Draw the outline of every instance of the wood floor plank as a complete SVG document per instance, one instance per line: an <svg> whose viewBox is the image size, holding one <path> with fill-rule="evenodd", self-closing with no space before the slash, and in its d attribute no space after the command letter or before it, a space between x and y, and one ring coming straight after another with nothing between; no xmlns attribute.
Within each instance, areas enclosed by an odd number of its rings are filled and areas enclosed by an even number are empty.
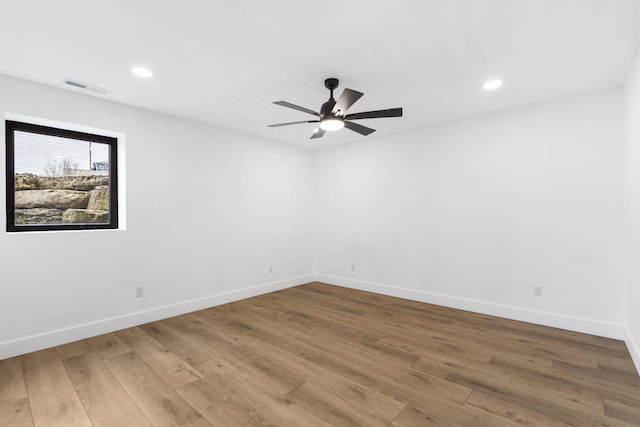
<svg viewBox="0 0 640 427"><path fill-rule="evenodd" d="M309 334L312 338L307 341L302 335L297 338L301 341L315 346L324 353L321 357L311 360L315 364L321 366L332 372L336 373L403 402L414 402L413 397L423 395L436 395L463 404L469 396L471 389L447 381L412 369L410 365L404 363L392 364L392 359L387 361L386 352L377 356L368 351L362 351L355 347L346 345L342 341L320 336L316 334ZM418 361L413 356L410 361ZM383 365L387 369L379 369Z"/></svg>
<svg viewBox="0 0 640 427"><path fill-rule="evenodd" d="M33 422L27 394L26 386L20 361L18 357L0 360L0 426L33 426Z"/></svg>
<svg viewBox="0 0 640 427"><path fill-rule="evenodd" d="M398 427L406 427L427 426L450 427L512 427L516 424L511 423L464 406L447 404L426 400L419 408L411 405L406 407L393 422L391 426Z"/></svg>
<svg viewBox="0 0 640 427"><path fill-rule="evenodd" d="M513 342L516 338L521 345L515 349L522 347L521 356L529 358L533 358L545 364L551 364L553 359L563 360L578 364L582 366L595 367L596 361L577 354L567 354L556 347L549 346L548 341L542 345L532 340L525 340L520 337L516 337L493 334L491 329L484 328L483 333L479 335L474 324L474 328L462 327L458 324L460 320L453 324L451 319L447 322L436 322L424 317L425 307L433 307L427 304L423 304L420 311L416 306L410 316L387 311L371 310L363 311L361 318L355 318L344 313L332 316L346 322L353 322L383 331L390 336L395 336L399 330L405 336L414 336L419 343L428 342L434 339L442 340L445 345L449 336L455 336L457 340L464 342L468 345L472 345L482 353L486 353L486 348L491 348L492 352L505 350L514 351ZM324 310L332 313L345 301L337 299L329 301L324 301L316 299L301 304L313 304L320 302ZM368 319L377 319L377 327ZM581 336L580 341L586 340L581 333L576 335ZM411 330L406 330L409 325L416 326ZM562 337L567 334L563 330ZM589 336L590 342L594 340ZM476 354L473 350L470 354ZM484 355L488 359L489 355Z"/></svg>
<svg viewBox="0 0 640 427"><path fill-rule="evenodd" d="M518 341L519 346L511 349L519 351L523 355L529 355L563 361L580 366L595 368L597 358L609 353L607 349L602 346L580 339L567 341L566 336L573 337L577 336L564 331L557 336L547 331L548 328L537 325L533 328L519 325L516 327L512 322L507 326L501 325L496 319L482 319L486 323L476 324L468 322L457 322L453 324L453 328L467 329L473 332L476 336L493 340L497 339L508 342ZM545 328L545 333L538 333L538 327ZM571 342L570 346L565 344Z"/></svg>
<svg viewBox="0 0 640 427"><path fill-rule="evenodd" d="M520 335L510 330L506 333L493 328L488 328L469 324L465 325L460 322L455 322L446 332L458 337L478 343L481 343L493 350L494 354L498 353L505 352L525 358L529 358L543 364L550 364L555 360L561 360L581 366L592 367L596 367L596 361L594 357L589 357L577 350L568 349L567 346L558 345L554 342L545 341L538 338L530 338L525 335ZM513 345L514 340L518 342L518 346Z"/></svg>
<svg viewBox="0 0 640 427"><path fill-rule="evenodd" d="M78 427L93 426L77 394L55 349L45 350L21 356L21 362L34 423L38 427L66 427L71 426Z"/></svg>
<svg viewBox="0 0 640 427"><path fill-rule="evenodd" d="M178 426L201 427L211 426L201 415L190 406L145 363L132 352L130 352L104 360L106 366L121 384L154 427L173 427Z"/></svg>
<svg viewBox="0 0 640 427"><path fill-rule="evenodd" d="M363 342L354 342L345 337L320 333L313 331L298 336L295 340L318 348L319 350L330 349L330 353L352 360L361 360L363 356L370 360L374 360L378 363L400 367L411 367L422 355L401 348L385 345L377 341Z"/></svg>
<svg viewBox="0 0 640 427"><path fill-rule="evenodd" d="M630 358L626 360L607 360L599 359L597 369L603 372L609 372L617 376L627 376L631 379L637 377L637 371L633 362Z"/></svg>
<svg viewBox="0 0 640 427"><path fill-rule="evenodd" d="M190 340L161 322L155 322L139 326L143 331L160 343L166 348L178 356L187 363L193 366L197 365L211 358L215 353L202 346Z"/></svg>
<svg viewBox="0 0 640 427"><path fill-rule="evenodd" d="M152 426L130 397L96 354L92 352L64 360L64 365L85 408L94 426L119 426L124 427L139 426Z"/></svg>
<svg viewBox="0 0 640 427"><path fill-rule="evenodd" d="M640 398L640 377L624 373L615 372L610 369L599 369L586 368L559 361L555 361L552 368L554 372L561 372L569 374L573 377L586 381L592 382L607 388L616 388L636 395Z"/></svg>
<svg viewBox="0 0 640 427"><path fill-rule="evenodd" d="M300 358L274 345L264 342L257 341L245 344L245 345L268 354L275 362L292 370L294 374L309 381L313 381L319 387L325 391L357 407L363 411L389 422L393 421L400 411L404 408L405 404L376 391L330 371L309 361Z"/></svg>
<svg viewBox="0 0 640 427"><path fill-rule="evenodd" d="M488 363L495 365L501 365L516 364L516 365L524 368L528 368L532 370L537 370L543 372L549 372L553 366L553 360L549 359L543 359L535 357L528 357L519 353L507 352L496 352Z"/></svg>
<svg viewBox="0 0 640 427"><path fill-rule="evenodd" d="M389 370L381 369L365 362L353 362L328 353L328 354L312 362L317 365L401 402L417 405L420 405L425 396L437 396L437 400L448 400L463 406L472 390L468 388L422 372L407 368L403 370L397 369Z"/></svg>
<svg viewBox="0 0 640 427"><path fill-rule="evenodd" d="M448 321L437 322L432 319L430 311L434 309L442 310L436 306L392 298L397 301L391 306L397 309L393 313L368 310L363 312L363 316L375 316L381 318L380 322L386 325L391 325L397 330L408 325L412 325L416 328L410 332L420 334L424 332L428 334L439 333L464 337L466 342L490 347L494 350L513 349L512 341L517 340L521 343L524 350L523 355L544 359L544 363L551 363L552 358L595 368L595 360L591 358L585 358L582 354L583 349L571 354L566 354L566 348L553 345L553 341L545 340L543 346L535 340L542 334L532 332L538 330L522 326L520 322L509 321L488 316L477 315L473 313L463 312L466 316L477 317L493 326L481 326L462 317L447 316ZM555 340L571 338L579 342L593 343L593 338L589 335L540 327L544 332ZM342 305L345 298L337 299L328 302L323 302L323 306L327 309ZM410 315L396 313L399 306L412 310ZM504 321L508 323L509 329L503 326ZM451 309L445 309L447 314L452 313ZM505 330L510 331L509 335L505 334ZM499 329L500 333L493 333ZM498 325L502 328L494 327Z"/></svg>
<svg viewBox="0 0 640 427"><path fill-rule="evenodd" d="M257 310L253 307L249 306L241 312L227 313L224 317L225 324L229 325L242 330L254 337L258 337L262 334L274 334L286 337L294 337L307 331L306 328L300 326L294 323L289 322L288 319L283 319L279 316L271 315L270 311Z"/></svg>
<svg viewBox="0 0 640 427"><path fill-rule="evenodd" d="M64 360L68 358L86 354L92 352L93 349L87 340L81 340L55 347L61 360Z"/></svg>
<svg viewBox="0 0 640 427"><path fill-rule="evenodd" d="M432 325L437 324L448 326L454 322L450 317L444 317L422 309L407 310L405 313L402 308L373 302L367 302L363 297L367 293L361 293L347 296L342 289L323 291L316 295L317 291L306 287L293 290L299 292L300 298L299 302L320 308L331 313L335 319L345 321L349 318L356 319L358 325L365 325L389 326L396 328L400 325L415 322L422 326L426 324Z"/></svg>
<svg viewBox="0 0 640 427"><path fill-rule="evenodd" d="M562 362L554 361L554 365L550 368L536 364L528 363L520 359L501 355L493 358L490 364L500 368L509 373L525 378L533 378L532 382L540 387L547 387L555 389L575 390L576 394L587 391L596 396L596 399L606 398L633 406L640 405L640 391L633 385L636 381L637 375L621 374L617 371L614 373L604 370L580 367ZM558 369L558 363L563 364L563 368Z"/></svg>
<svg viewBox="0 0 640 427"><path fill-rule="evenodd" d="M187 399L194 394L206 395L213 400L219 401L220 399L233 402L233 411L243 411L250 416L256 414L251 418L255 420L263 418L271 425L278 426L289 426L296 427L300 425L328 427L330 425L313 414L296 405L290 400L255 381L250 376L246 376L234 369L227 371L227 365L222 365L219 371L213 373L201 380L179 389L180 394ZM231 427L228 421L225 426Z"/></svg>
<svg viewBox="0 0 640 427"><path fill-rule="evenodd" d="M85 340L90 346L102 359L106 359L127 353L131 351L125 344L112 333L108 333L94 337Z"/></svg>
<svg viewBox="0 0 640 427"><path fill-rule="evenodd" d="M314 330L322 330L329 333L337 333L355 340L376 340L386 336L386 331L377 330L378 323L374 328L371 324L362 326L360 325L367 320L361 316L351 312L344 314L337 312L333 308L328 309L322 306L316 307L309 300L301 300L282 310L298 322L302 324L302 329L308 329L310 324L313 324ZM358 317L359 322L353 321Z"/></svg>
<svg viewBox="0 0 640 427"><path fill-rule="evenodd" d="M401 330L403 337L412 337L421 343L431 342L435 339L449 345L448 337L454 337L457 342L465 343L466 348L470 348L473 355L473 349L477 349L483 354L504 352L515 353L527 358L532 358L544 364L550 364L554 360L561 360L576 364L580 366L596 367L596 359L584 356L582 350L569 351L566 347L560 347L553 342L541 341L526 336L512 334L511 328L507 334L502 332L496 333L494 328L483 327L473 324L466 325L459 321L449 325L431 322L428 326L410 320L404 319L394 330L388 333L389 337L396 337ZM416 326L407 331L406 325ZM514 341L518 341L518 346L513 346ZM481 360L476 357L471 360ZM399 328L402 324L405 328Z"/></svg>
<svg viewBox="0 0 640 427"><path fill-rule="evenodd" d="M202 322L190 320L184 316L180 316L160 321L189 340L206 349L213 355L217 354L218 349L223 348L232 351L234 344L230 341L216 334L212 331L204 326Z"/></svg>
<svg viewBox="0 0 640 427"><path fill-rule="evenodd" d="M115 335L132 350L135 352L138 357L148 365L166 382L173 388L178 388L202 378L202 375L192 366L168 350L158 342L152 338L139 328L136 327L116 332Z"/></svg>
<svg viewBox="0 0 640 427"><path fill-rule="evenodd" d="M593 336L593 341L597 344L605 347L615 351L625 352L628 351L627 347L624 341L622 340L603 337Z"/></svg>
<svg viewBox="0 0 640 427"><path fill-rule="evenodd" d="M591 401L593 408L600 408L603 389L595 389L591 387L571 376L559 370L531 363L518 358L511 358L502 356L493 358L487 370L494 372L494 368L504 376L505 375L523 378L527 378L530 385L548 388L556 392L561 392L568 396L573 394L576 400Z"/></svg>
<svg viewBox="0 0 640 427"><path fill-rule="evenodd" d="M16 400L0 405L0 426L15 427L34 427L30 406L27 397Z"/></svg>
<svg viewBox="0 0 640 427"><path fill-rule="evenodd" d="M290 369L278 365L252 349L245 346L238 346L233 353L221 349L218 356L203 363L197 366L198 370L205 376L218 372L224 364L228 370L236 369L248 373L257 381L280 394L285 395L305 382L304 380L292 373Z"/></svg>
<svg viewBox="0 0 640 427"><path fill-rule="evenodd" d="M210 315L208 315L202 312L193 312L195 313L190 313L184 316L185 318L210 330L219 336L223 337L233 344L238 345L256 339L248 332L231 326L223 322L212 320Z"/></svg>
<svg viewBox="0 0 640 427"><path fill-rule="evenodd" d="M240 426L252 427L276 426L262 417L252 408L248 406L240 399L234 399L232 391L221 387L209 386L210 383L206 380L188 385L176 391L213 426L218 427L229 427Z"/></svg>
<svg viewBox="0 0 640 427"><path fill-rule="evenodd" d="M551 427L582 426L640 427L640 378L624 342L605 338L314 282L64 345L0 362L0 426L150 425L155 426L395 426L502 427L522 425Z"/></svg>
<svg viewBox="0 0 640 427"><path fill-rule="evenodd" d="M438 422L431 414L421 409L412 406L408 406L396 417L391 426L398 427L405 427L426 426L441 427L452 426L448 423Z"/></svg>
<svg viewBox="0 0 640 427"><path fill-rule="evenodd" d="M389 426L388 422L369 413L359 410L345 401L331 394L327 393L321 388L312 382L307 382L286 395L286 397L307 411L328 422L331 426L340 427L365 426L369 427L380 427Z"/></svg>
<svg viewBox="0 0 640 427"><path fill-rule="evenodd" d="M579 425L596 425L609 426L620 425L616 421L605 417L602 402L594 393L582 390L558 390L532 385L533 378L520 379L516 376L511 376L503 372L490 370L490 365L473 368L459 364L444 361L436 362L427 360L423 358L413 366L417 369L444 378L455 383L469 387L476 391L480 391L488 395L531 410L545 413L554 418L570 424L575 423ZM543 395L540 390L545 390Z"/></svg>
<svg viewBox="0 0 640 427"><path fill-rule="evenodd" d="M456 342L455 338L451 337L443 339L438 338L434 338L427 340L415 338L405 334L406 335L387 336L380 339L379 342L415 354L422 356L428 356L436 352L456 357L484 363L488 363L493 358L493 353L486 349L468 346L463 342Z"/></svg>
<svg viewBox="0 0 640 427"><path fill-rule="evenodd" d="M522 425L540 427L571 427L572 425L537 412L490 396L481 392L473 391L466 403L466 406L470 406L508 422L512 422L516 425Z"/></svg>
<svg viewBox="0 0 640 427"><path fill-rule="evenodd" d="M27 398L27 393L20 361L18 357L0 360L0 407L7 404Z"/></svg>
<svg viewBox="0 0 640 427"><path fill-rule="evenodd" d="M276 323L272 325L267 321L260 322L258 318L254 320L248 318L234 317L230 319L227 315L224 322L243 328L248 331L256 338L260 341L270 343L304 359L311 360L322 356L322 351L299 340L296 337L306 332L306 330L299 329L297 325L289 324L284 325ZM291 329L287 331L290 325Z"/></svg>
<svg viewBox="0 0 640 427"><path fill-rule="evenodd" d="M553 374L563 379L568 384L573 384L582 389L589 389L605 398L631 406L640 407L640 378L631 375L627 378L622 379L621 377L605 371L580 367L565 363L556 361L553 366L552 370Z"/></svg>
<svg viewBox="0 0 640 427"><path fill-rule="evenodd" d="M628 423L632 425L638 425L637 423L640 418L640 409L636 406L631 406L611 400L605 399L603 400L604 406L604 413L609 417Z"/></svg>

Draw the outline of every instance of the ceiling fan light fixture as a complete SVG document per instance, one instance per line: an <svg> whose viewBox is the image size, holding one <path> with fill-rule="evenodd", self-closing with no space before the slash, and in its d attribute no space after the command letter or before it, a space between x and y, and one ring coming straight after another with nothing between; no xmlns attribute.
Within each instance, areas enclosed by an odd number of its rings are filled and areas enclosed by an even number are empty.
<svg viewBox="0 0 640 427"><path fill-rule="evenodd" d="M320 128L325 131L335 131L344 128L344 124L343 120L336 118L326 118L328 119L323 119L320 123Z"/></svg>

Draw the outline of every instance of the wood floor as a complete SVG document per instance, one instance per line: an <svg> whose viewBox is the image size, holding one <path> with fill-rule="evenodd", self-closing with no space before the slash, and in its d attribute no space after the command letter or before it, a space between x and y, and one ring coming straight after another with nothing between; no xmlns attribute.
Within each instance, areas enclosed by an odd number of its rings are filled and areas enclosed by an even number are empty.
<svg viewBox="0 0 640 427"><path fill-rule="evenodd" d="M0 362L0 426L127 426L417 426L640 426L640 380L623 342L321 284L313 283L1 361Z"/></svg>

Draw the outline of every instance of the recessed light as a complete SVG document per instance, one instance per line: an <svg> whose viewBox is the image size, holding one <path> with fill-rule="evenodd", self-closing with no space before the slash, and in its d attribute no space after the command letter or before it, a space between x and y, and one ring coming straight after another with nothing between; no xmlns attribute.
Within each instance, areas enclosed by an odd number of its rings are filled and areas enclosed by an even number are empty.
<svg viewBox="0 0 640 427"><path fill-rule="evenodd" d="M131 70L133 74L134 74L141 77L148 78L152 77L154 73L150 70L146 68L142 67L133 67Z"/></svg>
<svg viewBox="0 0 640 427"><path fill-rule="evenodd" d="M502 80L497 79L493 79L488 81L484 83L483 88L485 90L493 90L497 89L501 87L503 83Z"/></svg>

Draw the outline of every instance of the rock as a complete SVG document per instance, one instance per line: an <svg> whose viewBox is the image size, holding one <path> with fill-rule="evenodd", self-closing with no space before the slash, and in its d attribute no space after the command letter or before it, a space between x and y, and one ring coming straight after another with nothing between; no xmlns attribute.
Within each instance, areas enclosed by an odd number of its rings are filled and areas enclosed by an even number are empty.
<svg viewBox="0 0 640 427"><path fill-rule="evenodd" d="M36 175L28 173L24 173L20 174L15 174L15 191L34 190L38 189L38 187Z"/></svg>
<svg viewBox="0 0 640 427"><path fill-rule="evenodd" d="M109 190L108 186L98 186L89 192L89 200L88 204L87 209L92 210L100 210L109 211Z"/></svg>
<svg viewBox="0 0 640 427"><path fill-rule="evenodd" d="M53 208L58 209L73 208L77 208L81 209L86 208L89 198L89 193L83 191L61 190L30 190L26 191L19 191L15 193L15 209L36 208Z"/></svg>
<svg viewBox="0 0 640 427"><path fill-rule="evenodd" d="M64 211L63 209L50 209L37 208L33 209L15 209L15 224L61 224Z"/></svg>
<svg viewBox="0 0 640 427"><path fill-rule="evenodd" d="M83 223L85 224L90 223L109 223L109 212L101 210L73 209L67 209L64 213L62 217L62 223Z"/></svg>
<svg viewBox="0 0 640 427"><path fill-rule="evenodd" d="M97 186L108 186L109 182L109 175L99 175L76 175L54 176L37 176L37 184L39 189L51 189L72 190L87 191L91 190Z"/></svg>

